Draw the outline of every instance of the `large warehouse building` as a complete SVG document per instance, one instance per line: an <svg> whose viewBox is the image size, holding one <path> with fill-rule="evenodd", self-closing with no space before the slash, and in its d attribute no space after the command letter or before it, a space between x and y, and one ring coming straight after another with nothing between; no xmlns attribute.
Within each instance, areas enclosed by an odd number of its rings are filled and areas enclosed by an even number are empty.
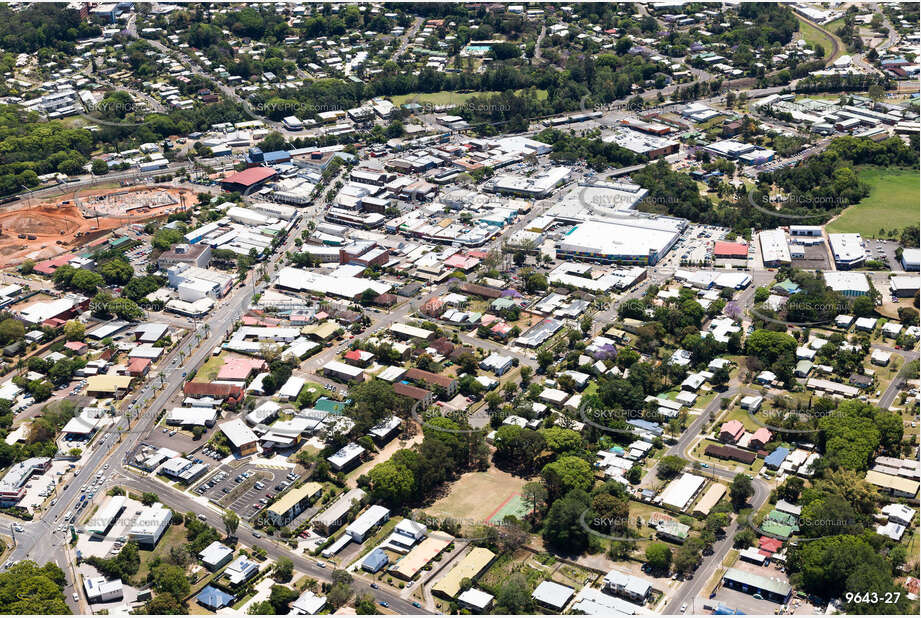
<svg viewBox="0 0 921 618"><path fill-rule="evenodd" d="M579 224L572 228L557 244L556 252L559 259L584 260L608 264L613 263L648 265L655 265L672 247L678 239L685 224L682 220L661 218L657 219L648 219L636 217L613 220L590 220Z"/></svg>
<svg viewBox="0 0 921 618"><path fill-rule="evenodd" d="M861 235L857 233L832 233L827 235L834 258L836 267L840 270L854 268L861 266L865 260L865 250L863 241Z"/></svg>

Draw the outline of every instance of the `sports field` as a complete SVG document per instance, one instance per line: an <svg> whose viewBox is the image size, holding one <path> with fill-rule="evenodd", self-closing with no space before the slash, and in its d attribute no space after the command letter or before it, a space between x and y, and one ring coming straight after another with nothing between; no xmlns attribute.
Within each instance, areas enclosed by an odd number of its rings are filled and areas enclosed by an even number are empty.
<svg viewBox="0 0 921 618"><path fill-rule="evenodd" d="M859 203L846 209L840 216L826 226L827 232L842 233L859 233L865 237L877 237L881 228L886 230L899 229L918 222L919 187L919 174L917 170L897 168L864 167L858 170L859 177L870 185L871 189L870 195Z"/></svg>
<svg viewBox="0 0 921 618"><path fill-rule="evenodd" d="M823 60L829 60L835 48L835 40L811 24L797 15L797 19L799 23L799 30L804 40L808 43L821 45L824 53ZM838 52L840 55L840 45ZM832 29L828 32L834 32Z"/></svg>
<svg viewBox="0 0 921 618"><path fill-rule="evenodd" d="M450 518L475 525L486 524L496 515L509 509L517 509L516 504L520 502L520 492L526 480L493 468L486 472L477 472L465 474L448 489L447 495L437 501L426 511L433 516Z"/></svg>
<svg viewBox="0 0 921 618"><path fill-rule="evenodd" d="M469 92L439 91L431 93L411 93L403 95L397 95L390 97L393 104L398 106L403 104L415 102L421 105L426 104L435 106L452 105L462 105L469 99L476 96L482 97L495 95L500 93L496 91ZM537 89L537 96L538 100L544 100L547 96L547 90ZM516 94L521 94L522 91L517 91Z"/></svg>

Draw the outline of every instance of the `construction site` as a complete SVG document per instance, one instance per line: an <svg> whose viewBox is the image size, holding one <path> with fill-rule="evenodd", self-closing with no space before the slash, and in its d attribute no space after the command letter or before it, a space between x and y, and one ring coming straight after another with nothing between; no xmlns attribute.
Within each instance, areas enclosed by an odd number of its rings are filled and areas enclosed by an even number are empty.
<svg viewBox="0 0 921 618"><path fill-rule="evenodd" d="M27 259L42 260L79 247L98 239L127 224L143 222L185 210L195 203L194 191L172 187L141 186L128 189L87 190L77 192L66 198L59 197L35 203L31 200L21 201L5 206L0 211L0 268L18 264Z"/></svg>

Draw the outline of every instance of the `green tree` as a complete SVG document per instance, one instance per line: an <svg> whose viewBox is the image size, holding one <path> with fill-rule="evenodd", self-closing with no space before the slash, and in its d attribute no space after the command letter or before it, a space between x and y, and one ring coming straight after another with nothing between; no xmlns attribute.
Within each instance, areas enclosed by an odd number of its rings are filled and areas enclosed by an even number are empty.
<svg viewBox="0 0 921 618"><path fill-rule="evenodd" d="M154 589L159 593L165 593L170 594L179 599L183 598L188 595L190 588L189 580L186 576L183 568L172 564L162 563L151 569L151 576Z"/></svg>
<svg viewBox="0 0 921 618"><path fill-rule="evenodd" d="M676 476L684 469L687 464L685 460L677 456L669 455L661 459L656 469L657 471L657 475L661 478L672 478Z"/></svg>
<svg viewBox="0 0 921 618"><path fill-rule="evenodd" d="M88 296L95 295L98 287L104 285L104 278L99 274L83 268L79 268L73 274L70 280L70 287Z"/></svg>
<svg viewBox="0 0 921 618"><path fill-rule="evenodd" d="M672 552L667 544L660 542L653 542L648 545L645 552L646 562L652 570L658 573L667 573L670 567L672 559Z"/></svg>
<svg viewBox="0 0 921 618"><path fill-rule="evenodd" d="M594 475L591 465L586 460L573 456L564 456L553 462L546 464L542 470L541 475L546 485L551 498L565 495L575 489L586 491L590 490L594 481Z"/></svg>
<svg viewBox="0 0 921 618"><path fill-rule="evenodd" d="M553 502L544 521L542 536L545 543L551 547L570 554L580 554L588 548L589 541L588 532L583 525L590 505L588 493L581 490L576 490Z"/></svg>
<svg viewBox="0 0 921 618"><path fill-rule="evenodd" d="M4 345L8 344L12 342L21 340L25 334L25 328L23 322L20 321L13 318L8 318L0 321L0 342Z"/></svg>
<svg viewBox="0 0 921 618"><path fill-rule="evenodd" d="M745 474L739 473L734 478L730 486L730 500L733 507L736 511L741 510L747 504L748 500L754 493L751 479Z"/></svg>
<svg viewBox="0 0 921 618"><path fill-rule="evenodd" d="M85 334L85 327L83 323L76 320L68 320L64 325L63 330L65 338L69 341L83 341Z"/></svg>
<svg viewBox="0 0 921 618"><path fill-rule="evenodd" d="M232 537L234 536L239 525L240 519L237 513L226 509L222 515L222 521L224 525L227 536Z"/></svg>
<svg viewBox="0 0 921 618"><path fill-rule="evenodd" d="M401 506L407 503L413 496L415 485L415 479L412 471L404 466L398 465L391 459L373 467L369 473L372 489L372 495L378 500L392 506Z"/></svg>
<svg viewBox="0 0 921 618"><path fill-rule="evenodd" d="M533 613L534 607L529 584L521 573L513 573L502 583L496 596L495 614L520 615Z"/></svg>
<svg viewBox="0 0 921 618"><path fill-rule="evenodd" d="M71 610L67 605L63 591L66 584L66 575L56 564L50 562L41 567L31 560L24 560L16 563L0 574L0 613L6 614L35 615L70 614Z"/></svg>
<svg viewBox="0 0 921 618"><path fill-rule="evenodd" d="M293 562L290 558L283 556L276 560L273 578L279 582L286 582L290 581L293 575L293 571L294 567Z"/></svg>

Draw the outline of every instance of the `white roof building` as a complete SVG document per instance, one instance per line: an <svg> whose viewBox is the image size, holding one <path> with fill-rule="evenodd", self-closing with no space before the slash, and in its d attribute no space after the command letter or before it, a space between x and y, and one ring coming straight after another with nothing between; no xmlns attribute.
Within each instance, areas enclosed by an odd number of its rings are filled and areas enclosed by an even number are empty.
<svg viewBox="0 0 921 618"><path fill-rule="evenodd" d="M574 589L549 580L543 580L535 589L532 593L532 598L540 604L555 610L561 611L575 594Z"/></svg>
<svg viewBox="0 0 921 618"><path fill-rule="evenodd" d="M683 473L679 478L671 482L660 496L662 503L677 509L684 510L689 504L706 482L705 478L689 473Z"/></svg>
<svg viewBox="0 0 921 618"><path fill-rule="evenodd" d="M213 426L216 420L218 411L216 409L207 407L176 407L171 409L166 418L166 423L170 425L191 426L205 426L209 427Z"/></svg>
<svg viewBox="0 0 921 618"><path fill-rule="evenodd" d="M860 272L846 271L827 271L822 274L826 284L834 291L842 294L846 296L858 296L868 294L870 290L869 284L866 275Z"/></svg>
<svg viewBox="0 0 921 618"><path fill-rule="evenodd" d="M390 510L380 505L372 505L354 520L346 529L346 534L350 536L355 542L360 543L364 541L367 534L375 527L387 520L390 516Z"/></svg>
<svg viewBox="0 0 921 618"><path fill-rule="evenodd" d="M143 510L136 520L134 525L129 531L128 535L129 539L138 543L141 547L148 548L154 547L171 522L173 512L162 504L157 502Z"/></svg>
<svg viewBox="0 0 921 618"><path fill-rule="evenodd" d="M258 437L245 423L242 419L237 418L222 424L220 428L236 449L258 441Z"/></svg>
<svg viewBox="0 0 921 618"><path fill-rule="evenodd" d="M762 252L763 262L767 265L792 262L789 248L784 231L780 228L771 230L765 230L759 233L758 237Z"/></svg>

